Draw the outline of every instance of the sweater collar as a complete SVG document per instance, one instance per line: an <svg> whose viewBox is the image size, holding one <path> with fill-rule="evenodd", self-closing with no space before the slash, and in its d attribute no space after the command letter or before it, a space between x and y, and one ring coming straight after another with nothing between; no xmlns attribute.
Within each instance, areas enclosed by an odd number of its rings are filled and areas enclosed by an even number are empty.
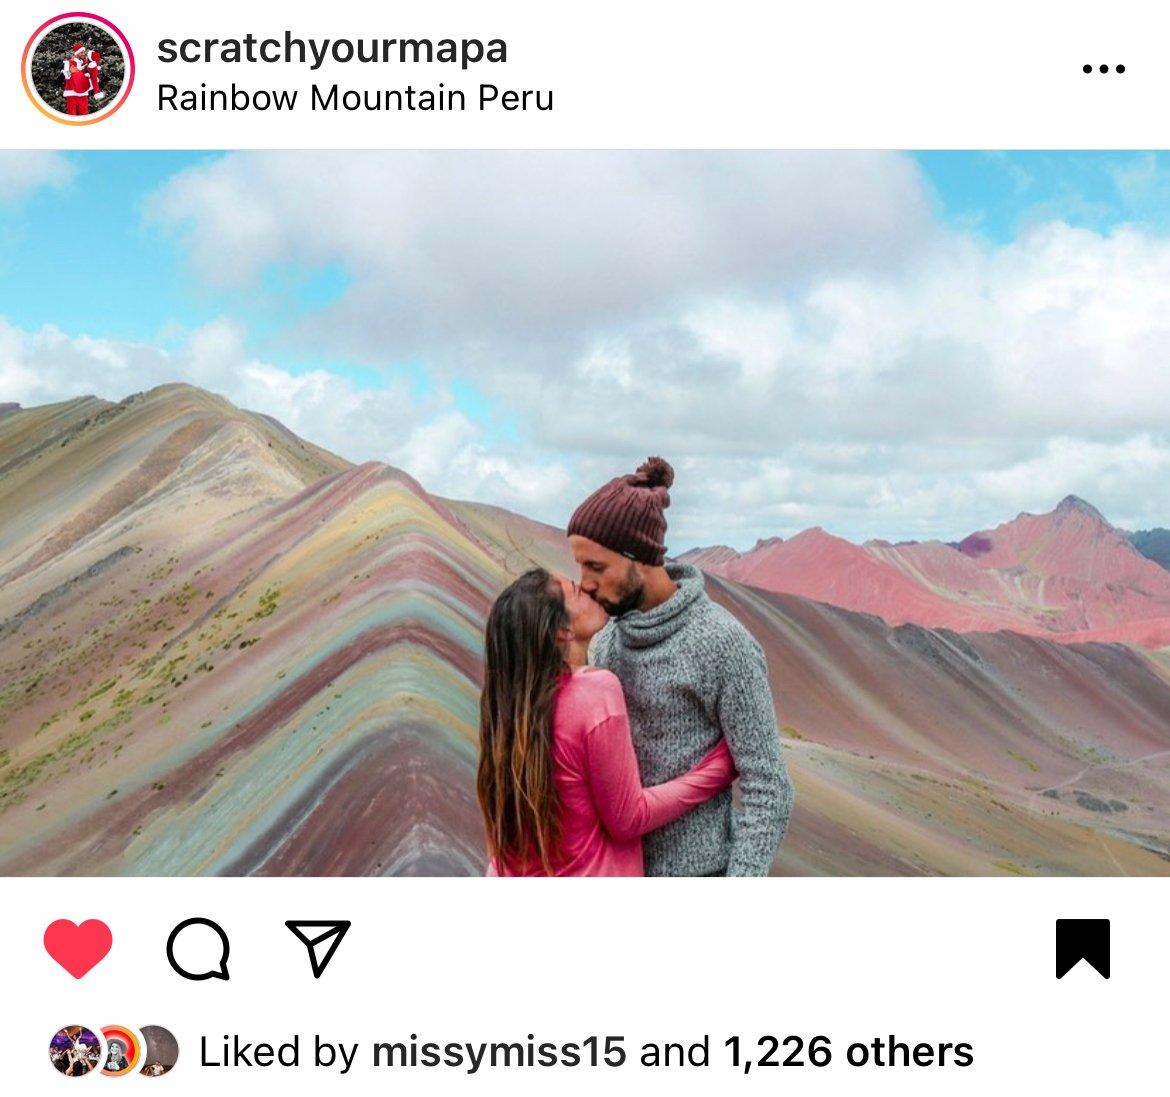
<svg viewBox="0 0 1170 1097"><path fill-rule="evenodd" d="M678 585L676 592L666 601L647 611L633 610L612 621L622 637L623 646L633 648L648 647L660 643L682 628L695 605L705 596L703 575L696 567L685 564L667 564L667 573Z"/></svg>

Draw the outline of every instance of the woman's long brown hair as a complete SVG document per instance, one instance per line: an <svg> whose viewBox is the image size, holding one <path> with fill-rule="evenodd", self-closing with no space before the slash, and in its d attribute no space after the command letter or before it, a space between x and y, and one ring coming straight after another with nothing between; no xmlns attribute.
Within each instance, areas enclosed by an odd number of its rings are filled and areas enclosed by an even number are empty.
<svg viewBox="0 0 1170 1097"><path fill-rule="evenodd" d="M561 841L559 801L553 777L552 738L552 709L557 688L566 667L557 632L569 624L563 593L557 581L545 569L533 569L514 581L499 597L490 611L485 632L485 674L480 710L480 751L476 789L484 818L489 855L496 860L501 872L507 864L522 869L538 858L545 872L551 876Z"/></svg>

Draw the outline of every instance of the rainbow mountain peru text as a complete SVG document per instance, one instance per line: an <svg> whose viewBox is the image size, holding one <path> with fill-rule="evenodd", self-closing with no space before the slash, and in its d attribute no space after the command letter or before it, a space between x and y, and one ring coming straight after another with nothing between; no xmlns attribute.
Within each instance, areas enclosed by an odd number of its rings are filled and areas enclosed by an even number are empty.
<svg viewBox="0 0 1170 1097"><path fill-rule="evenodd" d="M436 498L404 472L379 464L354 465L202 390L174 384L114 404L91 397L33 409L0 404L0 873L12 875L446 875L483 873L485 856L474 787L482 622L497 591L533 563L573 573L561 531L489 506ZM817 529L740 554L726 547L696 550L685 557L705 569L711 595L738 616L764 646L798 808L773 870L778 875L1170 874L1170 575L1166 531L1124 534L1085 501L1069 496L1047 515L1025 515L957 543L851 544Z"/></svg>

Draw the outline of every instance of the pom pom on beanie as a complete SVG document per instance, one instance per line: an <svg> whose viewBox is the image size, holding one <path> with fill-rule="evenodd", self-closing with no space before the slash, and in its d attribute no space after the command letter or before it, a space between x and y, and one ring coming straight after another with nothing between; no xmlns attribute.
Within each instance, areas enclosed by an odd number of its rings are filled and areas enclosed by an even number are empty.
<svg viewBox="0 0 1170 1097"><path fill-rule="evenodd" d="M673 484L674 472L672 466L661 457L650 457L645 463L640 466L632 479L636 482L644 483L647 487L656 487L660 486L668 489Z"/></svg>

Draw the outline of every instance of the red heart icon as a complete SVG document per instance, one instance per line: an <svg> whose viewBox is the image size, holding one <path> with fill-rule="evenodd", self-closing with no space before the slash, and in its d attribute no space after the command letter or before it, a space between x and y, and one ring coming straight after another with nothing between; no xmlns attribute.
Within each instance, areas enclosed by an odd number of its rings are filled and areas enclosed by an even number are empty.
<svg viewBox="0 0 1170 1097"><path fill-rule="evenodd" d="M76 978L80 979L107 955L112 946L112 934L108 926L100 920L90 919L78 925L68 919L61 919L52 923L46 930L44 936L44 946L51 957Z"/></svg>

